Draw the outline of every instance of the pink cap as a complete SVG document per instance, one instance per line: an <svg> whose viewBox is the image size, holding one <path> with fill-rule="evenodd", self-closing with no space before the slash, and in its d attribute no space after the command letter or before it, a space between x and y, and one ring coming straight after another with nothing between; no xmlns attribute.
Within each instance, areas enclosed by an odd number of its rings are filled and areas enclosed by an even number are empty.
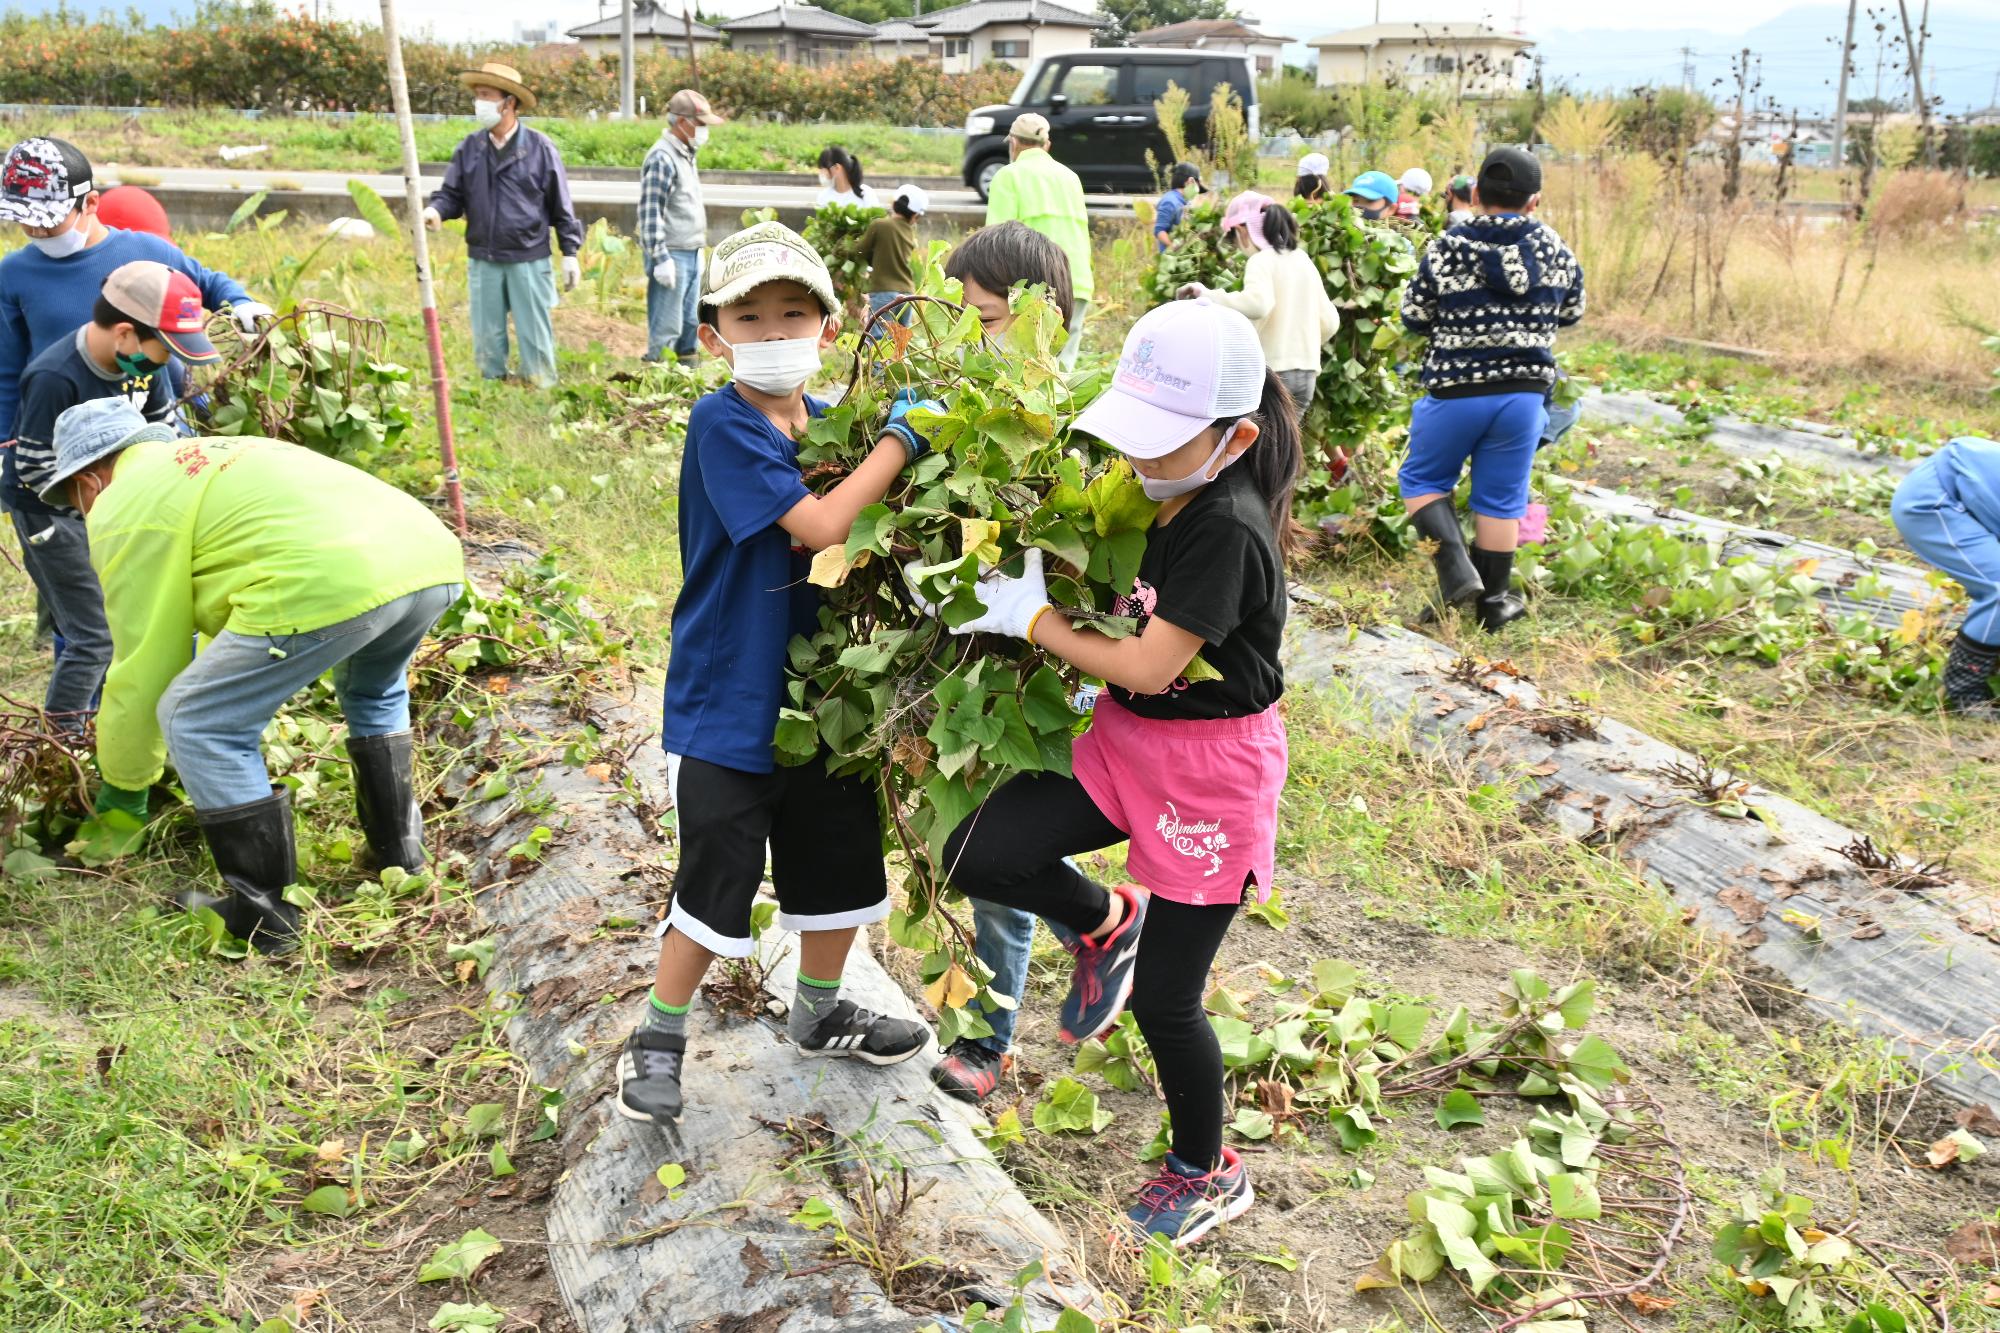
<svg viewBox="0 0 2000 1333"><path fill-rule="evenodd" d="M1271 248L1263 229L1263 209L1276 201L1255 191L1244 191L1230 200L1223 219L1224 230L1230 230L1238 226L1247 226L1253 245L1260 250Z"/></svg>
<svg viewBox="0 0 2000 1333"><path fill-rule="evenodd" d="M1128 333L1112 384L1075 420L1074 428L1100 438L1131 458L1158 458L1178 449L1217 420L1250 415L1261 405L1267 363L1254 326L1242 314L1204 299L1170 302L1143 315Z"/></svg>

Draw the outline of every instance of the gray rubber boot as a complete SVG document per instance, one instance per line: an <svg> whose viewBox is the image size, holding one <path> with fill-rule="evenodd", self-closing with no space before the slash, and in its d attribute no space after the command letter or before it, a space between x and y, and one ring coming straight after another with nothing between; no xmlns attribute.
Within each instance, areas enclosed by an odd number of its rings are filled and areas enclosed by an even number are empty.
<svg viewBox="0 0 2000 1333"><path fill-rule="evenodd" d="M422 819L415 795L413 766L414 740L411 730L382 735L349 739L346 744L354 770L357 813L376 870L393 865L414 874L426 864Z"/></svg>
<svg viewBox="0 0 2000 1333"><path fill-rule="evenodd" d="M1992 678L2000 668L2000 647L1986 645L1969 639L1961 632L1954 640L1948 655L1942 682L1946 710L2000 720L2000 701L1996 701L1992 687Z"/></svg>
<svg viewBox="0 0 2000 1333"><path fill-rule="evenodd" d="M231 934L267 954L283 954L295 948L299 938L300 910L283 899L283 890L295 881L296 849L289 788L273 787L271 796L237 806L195 813L227 891L222 896L191 889L176 895L175 902L190 913L207 907L217 911Z"/></svg>
<svg viewBox="0 0 2000 1333"><path fill-rule="evenodd" d="M1411 525L1418 534L1436 544L1433 562L1438 577L1441 601L1447 605L1470 604L1485 593L1485 585L1470 558L1455 509L1449 497L1443 497L1424 506L1410 515Z"/></svg>

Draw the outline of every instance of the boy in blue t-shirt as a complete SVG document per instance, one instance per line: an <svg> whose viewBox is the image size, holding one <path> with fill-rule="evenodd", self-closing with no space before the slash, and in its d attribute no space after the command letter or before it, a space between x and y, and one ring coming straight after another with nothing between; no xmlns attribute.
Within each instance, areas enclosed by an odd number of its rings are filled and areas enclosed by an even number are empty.
<svg viewBox="0 0 2000 1333"><path fill-rule="evenodd" d="M689 414L679 498L683 585L673 613L663 726L681 855L649 1004L618 1062L619 1111L628 1118L666 1124L681 1120L686 1017L696 988L714 956L747 957L754 947L749 920L769 849L781 927L801 933L799 976L788 1032L801 1052L897 1064L924 1049L931 1035L922 1025L871 1013L838 996L846 956L858 927L889 913L876 794L869 781L829 777L823 755L797 768L775 765L773 740L783 700L789 639L817 629L818 592L807 582L810 552L844 543L859 512L884 497L902 469L930 448L906 416L913 403L899 400L884 438L850 475L821 497L804 485L795 442L825 406L802 392L838 330L837 302L825 263L800 236L771 221L731 235L713 250L700 306L699 341L734 370L733 382L699 400Z"/></svg>

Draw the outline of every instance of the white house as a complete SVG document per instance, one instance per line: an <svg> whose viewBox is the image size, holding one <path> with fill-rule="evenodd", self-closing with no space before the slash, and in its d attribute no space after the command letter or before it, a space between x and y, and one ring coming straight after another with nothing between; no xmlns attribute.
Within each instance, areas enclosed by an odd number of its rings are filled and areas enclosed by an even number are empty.
<svg viewBox="0 0 2000 1333"><path fill-rule="evenodd" d="M872 25L806 4L782 3L775 8L727 21L718 26L729 36L731 50L766 56L788 63L809 66L823 66L872 57L875 30Z"/></svg>
<svg viewBox="0 0 2000 1333"><path fill-rule="evenodd" d="M1410 89L1446 91L1471 96L1499 96L1518 92L1526 86L1531 68L1532 40L1474 22L1376 23L1312 39L1305 44L1319 51L1317 83L1321 87L1386 82Z"/></svg>
<svg viewBox="0 0 2000 1333"><path fill-rule="evenodd" d="M1195 49L1245 55L1251 59L1253 70L1260 76L1276 72L1283 64L1282 49L1295 38L1259 32L1254 26L1256 19L1192 20L1143 30L1134 34L1134 40L1147 47Z"/></svg>
<svg viewBox="0 0 2000 1333"><path fill-rule="evenodd" d="M697 57L719 48L724 35L715 28L697 21L689 22L693 4L685 11L677 7L669 9L653 0L633 0L634 51L641 54L662 50L673 58L686 58L689 50L689 30L691 25L694 51ZM609 16L568 30L567 35L579 42L590 55L616 54L620 45L621 17L615 12Z"/></svg>
<svg viewBox="0 0 2000 1333"><path fill-rule="evenodd" d="M1041 57L1090 48L1093 33L1110 25L1102 15L1041 0L975 0L969 3L909 20L929 33L930 54L939 60L944 73L960 73L973 71L988 63L1004 63L1024 70Z"/></svg>

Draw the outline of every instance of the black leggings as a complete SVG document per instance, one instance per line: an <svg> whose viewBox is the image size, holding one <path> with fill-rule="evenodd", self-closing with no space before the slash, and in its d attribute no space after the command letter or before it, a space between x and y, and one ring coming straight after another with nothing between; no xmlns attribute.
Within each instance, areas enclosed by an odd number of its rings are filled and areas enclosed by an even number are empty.
<svg viewBox="0 0 2000 1333"><path fill-rule="evenodd" d="M944 865L951 884L971 897L1029 911L1083 935L1097 929L1109 909L1109 893L1061 859L1124 842L1128 837L1099 810L1078 780L1044 773L1014 777L992 794L947 840ZM1138 949L1130 1008L1154 1059L1170 1115L1173 1153L1186 1163L1210 1170L1219 1162L1224 1118L1222 1058L1203 1006L1209 971L1238 905L1190 906L1153 896Z"/></svg>

